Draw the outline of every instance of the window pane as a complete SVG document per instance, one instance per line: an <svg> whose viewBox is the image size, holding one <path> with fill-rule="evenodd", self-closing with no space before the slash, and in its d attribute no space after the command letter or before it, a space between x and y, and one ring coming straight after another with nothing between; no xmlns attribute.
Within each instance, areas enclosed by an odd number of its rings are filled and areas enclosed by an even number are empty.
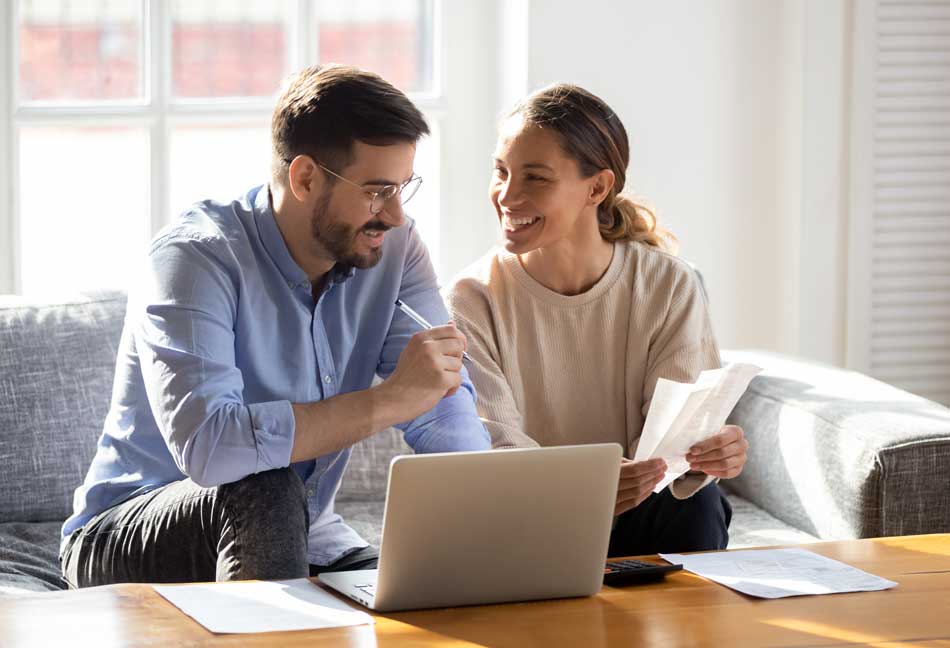
<svg viewBox="0 0 950 648"><path fill-rule="evenodd" d="M438 124L434 118L427 116L431 131L430 135L422 139L418 144L414 166L415 173L423 177L423 182L417 193L406 206L406 213L415 220L419 232L428 249L434 267L439 270L439 246L440 234L439 221L441 216L439 162L440 153Z"/></svg>
<svg viewBox="0 0 950 648"><path fill-rule="evenodd" d="M75 100L88 101L136 99L142 97L142 28L141 2L137 0L21 0L19 4L19 91L22 102Z"/></svg>
<svg viewBox="0 0 950 648"><path fill-rule="evenodd" d="M432 89L433 46L432 42L433 16L431 0L353 0L344 3L336 0L317 0L316 9L318 32L318 61L325 63L334 62L360 67L378 73L398 88L408 92L428 91Z"/></svg>
<svg viewBox="0 0 950 648"><path fill-rule="evenodd" d="M20 130L20 190L21 276L24 295L107 287L125 288L144 257L148 235L148 189L147 184L148 136L144 129L120 128L89 128L29 127Z"/></svg>
<svg viewBox="0 0 950 648"><path fill-rule="evenodd" d="M171 217L175 217L195 202L211 198L223 201L231 201L255 186L268 182L270 177L270 131L266 123L211 126L204 124L175 126L172 130L170 145L171 177Z"/></svg>
<svg viewBox="0 0 950 648"><path fill-rule="evenodd" d="M287 70L285 32L287 2L223 2L211 0L174 0L172 4L172 92L176 97L187 98L270 96L276 92Z"/></svg>

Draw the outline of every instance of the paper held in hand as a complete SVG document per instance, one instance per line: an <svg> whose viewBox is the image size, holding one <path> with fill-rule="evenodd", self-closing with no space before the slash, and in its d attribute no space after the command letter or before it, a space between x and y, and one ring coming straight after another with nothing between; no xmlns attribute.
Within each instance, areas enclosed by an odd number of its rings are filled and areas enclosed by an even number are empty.
<svg viewBox="0 0 950 648"><path fill-rule="evenodd" d="M654 458L663 458L667 464L667 473L653 491L657 493L690 469L685 457L693 445L718 433L753 377L763 370L759 367L747 364L731 364L721 369L702 371L695 384L688 384L660 378L657 383L648 413L633 461L643 461Z"/></svg>

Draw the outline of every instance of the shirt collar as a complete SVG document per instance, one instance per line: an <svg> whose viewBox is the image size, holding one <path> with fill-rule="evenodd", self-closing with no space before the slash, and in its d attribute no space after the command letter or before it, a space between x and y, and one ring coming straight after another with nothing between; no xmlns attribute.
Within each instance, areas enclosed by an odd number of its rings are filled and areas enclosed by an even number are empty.
<svg viewBox="0 0 950 648"><path fill-rule="evenodd" d="M293 259L278 226L273 212L269 185L263 185L258 190L253 202L253 207L255 218L262 243L267 253L277 266L285 280L292 284L309 284L309 279L306 274ZM329 284L341 284L355 274L355 268L344 263L338 263L330 270Z"/></svg>
<svg viewBox="0 0 950 648"><path fill-rule="evenodd" d="M338 263L331 269L330 278L331 282L335 284L340 284L350 278L355 274L356 268L347 264Z"/></svg>
<svg viewBox="0 0 950 648"><path fill-rule="evenodd" d="M278 268L285 280L292 284L309 283L307 275L292 258L278 226L271 205L269 184L259 187L253 202L253 210L259 234L264 248Z"/></svg>

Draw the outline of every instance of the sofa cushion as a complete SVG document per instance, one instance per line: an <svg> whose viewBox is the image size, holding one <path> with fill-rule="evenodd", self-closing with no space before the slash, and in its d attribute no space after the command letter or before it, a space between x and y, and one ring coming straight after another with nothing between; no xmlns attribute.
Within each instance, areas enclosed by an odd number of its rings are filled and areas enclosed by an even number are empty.
<svg viewBox="0 0 950 648"><path fill-rule="evenodd" d="M390 462L398 455L413 454L413 450L403 441L402 432L395 428L388 428L357 443L354 447L335 501L348 502L384 501L386 493Z"/></svg>
<svg viewBox="0 0 950 648"><path fill-rule="evenodd" d="M725 490L732 509L732 519L728 530L729 536L728 549L796 544L804 544L818 542L818 538L793 527L772 516L766 511L757 507L747 500Z"/></svg>
<svg viewBox="0 0 950 648"><path fill-rule="evenodd" d="M730 489L787 523L810 534L829 539L944 532L950 530L950 409L860 374L770 353L723 351L723 361L755 363L766 370L753 380L728 420L743 427L750 442L749 459L742 474L728 483Z"/></svg>
<svg viewBox="0 0 950 648"><path fill-rule="evenodd" d="M62 520L71 512L73 491L82 481L92 458L109 404L116 356L125 310L125 296L119 293L100 293L54 304L32 302L24 297L0 296L0 459L4 468L0 473L0 522Z"/></svg>
<svg viewBox="0 0 950 648"><path fill-rule="evenodd" d="M61 521L38 523L0 523L0 597L18 596L33 592L43 592L64 589L58 557Z"/></svg>
<svg viewBox="0 0 950 648"><path fill-rule="evenodd" d="M345 522L369 543L378 547L380 543L382 528L382 523L385 501L381 500L356 501L340 502L334 509L342 516Z"/></svg>

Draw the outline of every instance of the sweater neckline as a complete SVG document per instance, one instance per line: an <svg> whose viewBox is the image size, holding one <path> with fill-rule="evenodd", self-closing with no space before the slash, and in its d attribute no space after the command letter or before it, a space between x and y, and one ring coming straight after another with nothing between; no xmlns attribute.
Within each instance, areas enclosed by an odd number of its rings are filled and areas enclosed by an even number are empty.
<svg viewBox="0 0 950 648"><path fill-rule="evenodd" d="M598 299L608 292L622 274L629 254L627 245L614 243L612 258L603 276L589 289L585 292L577 295L563 295L548 288L533 278L523 267L517 255L503 250L501 254L501 261L515 279L517 283L536 299L553 305L570 307L585 305Z"/></svg>

